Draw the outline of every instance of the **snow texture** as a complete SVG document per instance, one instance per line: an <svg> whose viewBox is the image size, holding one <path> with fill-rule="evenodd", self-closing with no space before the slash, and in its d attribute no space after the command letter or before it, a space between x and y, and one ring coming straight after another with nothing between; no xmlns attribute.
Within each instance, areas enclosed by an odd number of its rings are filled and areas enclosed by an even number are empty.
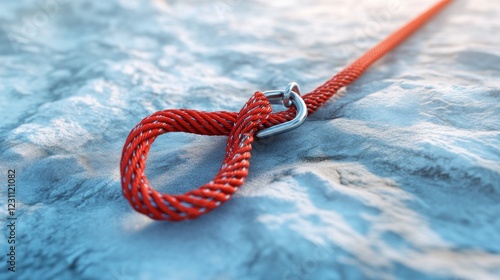
<svg viewBox="0 0 500 280"><path fill-rule="evenodd" d="M5 260L7 231L2 217L0 279L431 279L500 279L500 271L500 21L500 6L494 1L457 1L397 49L376 63L362 77L310 117L301 128L255 144L248 180L231 201L209 214L187 223L157 222L135 212L121 194L119 167L122 145L132 127L147 115L168 108L237 111L256 90L283 89L291 80L299 83L304 93L314 89L386 35L432 4L433 0L417 1L387 0L371 1L323 0L301 1L152 1L29 0L23 1L2 1L0 15L0 178L5 186L8 168L17 170L17 273L8 272ZM181 193L205 183L217 172L224 154L225 137L206 137L178 133L161 136L152 147L146 172L155 188L167 193ZM0 214L7 217L6 188L1 189Z"/></svg>

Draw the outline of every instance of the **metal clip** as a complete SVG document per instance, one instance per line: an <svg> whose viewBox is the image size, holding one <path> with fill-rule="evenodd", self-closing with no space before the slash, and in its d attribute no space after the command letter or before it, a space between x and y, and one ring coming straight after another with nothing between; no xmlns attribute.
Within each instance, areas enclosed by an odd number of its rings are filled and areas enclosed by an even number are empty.
<svg viewBox="0 0 500 280"><path fill-rule="evenodd" d="M304 101L300 95L300 90L298 84L294 82L288 84L285 90L274 90L262 92L272 104L281 104L288 108L293 104L296 107L297 111L295 118L287 122L283 123L258 131L256 135L257 139L262 139L270 137L274 135L289 131L294 129L301 125L305 120L307 116L307 107Z"/></svg>

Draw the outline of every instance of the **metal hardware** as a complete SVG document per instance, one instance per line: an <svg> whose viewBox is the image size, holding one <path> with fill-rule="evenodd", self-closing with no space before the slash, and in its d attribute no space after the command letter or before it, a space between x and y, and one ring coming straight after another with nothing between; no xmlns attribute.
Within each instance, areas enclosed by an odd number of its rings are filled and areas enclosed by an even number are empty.
<svg viewBox="0 0 500 280"><path fill-rule="evenodd" d="M286 132L294 129L301 125L305 120L307 116L307 107L304 101L300 95L300 89L297 83L291 81L288 85L285 90L274 90L262 92L272 104L281 104L288 108L292 105L296 106L297 112L295 118L287 122L283 123L258 131L256 135L257 139L262 139L270 137L274 135Z"/></svg>

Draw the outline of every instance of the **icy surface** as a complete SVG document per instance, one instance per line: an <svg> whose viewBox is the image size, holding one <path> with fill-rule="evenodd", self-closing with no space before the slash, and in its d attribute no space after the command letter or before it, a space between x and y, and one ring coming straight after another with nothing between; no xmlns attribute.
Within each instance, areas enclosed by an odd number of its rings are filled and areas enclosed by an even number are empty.
<svg viewBox="0 0 500 280"><path fill-rule="evenodd" d="M500 6L494 1L457 1L404 44L372 67L363 77L313 115L299 129L254 145L251 173L244 186L232 200L210 214L189 223L155 222L133 211L121 193L118 167L122 145L131 128L145 116L165 108L188 108L202 110L238 110L254 91L281 88L291 81L298 81L304 92L311 91L391 31L434 2L432 1L160 1L2 1L0 15L0 179L6 182L6 169L17 168L18 273L7 273L3 256L0 279L412 279L500 279L500 35ZM161 136L153 146L146 172L157 190L179 194L210 180L222 161L225 138L177 134ZM1 215L6 216L6 190L1 189ZM2 257L6 251L4 218L2 218Z"/></svg>

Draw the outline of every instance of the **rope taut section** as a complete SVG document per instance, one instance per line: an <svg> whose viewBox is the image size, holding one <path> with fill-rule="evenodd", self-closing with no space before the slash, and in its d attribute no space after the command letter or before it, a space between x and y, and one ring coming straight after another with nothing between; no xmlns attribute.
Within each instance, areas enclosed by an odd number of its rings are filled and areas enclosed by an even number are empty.
<svg viewBox="0 0 500 280"><path fill-rule="evenodd" d="M122 190L125 197L135 210L157 220L177 221L195 218L212 210L228 200L242 185L248 173L251 145L255 138L256 132L265 128L286 122L294 118L297 110L292 106L289 110L273 113L271 105L262 92L256 92L239 112L229 112L225 111L209 112L181 109L166 110L157 112L145 118L132 129L123 147L120 166ZM173 195L163 194L151 188L144 172L148 153L153 142L158 136L168 132L185 132L206 135L228 135L225 158L219 171L211 181L198 188L181 195ZM336 93L340 89L350 84L360 76L368 67L403 41L453 0L442 0L396 31L364 54L343 70L310 93L303 96L309 114L313 113Z"/></svg>

